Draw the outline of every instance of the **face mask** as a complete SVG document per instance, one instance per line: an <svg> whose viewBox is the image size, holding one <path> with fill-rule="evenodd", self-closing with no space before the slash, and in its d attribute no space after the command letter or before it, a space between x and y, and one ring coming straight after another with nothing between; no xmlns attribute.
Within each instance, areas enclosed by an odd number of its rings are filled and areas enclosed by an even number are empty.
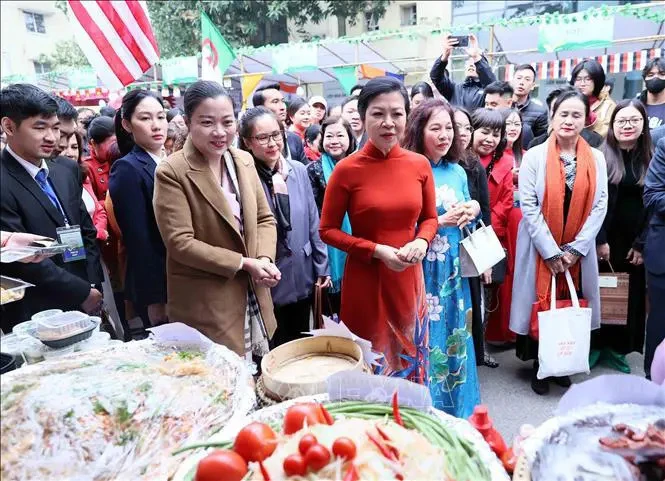
<svg viewBox="0 0 665 481"><path fill-rule="evenodd" d="M653 94L657 94L661 92L665 89L665 79L655 78L646 81L646 88L649 92Z"/></svg>

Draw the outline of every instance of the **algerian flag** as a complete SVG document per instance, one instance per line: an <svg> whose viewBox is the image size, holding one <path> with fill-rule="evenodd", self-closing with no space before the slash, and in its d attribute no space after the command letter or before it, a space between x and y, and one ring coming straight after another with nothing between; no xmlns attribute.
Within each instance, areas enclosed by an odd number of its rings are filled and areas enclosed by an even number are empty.
<svg viewBox="0 0 665 481"><path fill-rule="evenodd" d="M221 82L225 72L232 63L236 57L231 47L212 22L205 12L201 12L202 42L202 78L205 80L215 80Z"/></svg>

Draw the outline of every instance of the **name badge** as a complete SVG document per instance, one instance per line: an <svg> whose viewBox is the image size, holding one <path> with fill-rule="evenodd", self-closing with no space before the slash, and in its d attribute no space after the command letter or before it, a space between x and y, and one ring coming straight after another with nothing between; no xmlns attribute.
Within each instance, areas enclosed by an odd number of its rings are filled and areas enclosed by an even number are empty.
<svg viewBox="0 0 665 481"><path fill-rule="evenodd" d="M68 246L66 251L63 254L63 259L65 263L86 259L86 254L83 242L80 226L76 225L75 226L61 227L56 229L57 237L60 243Z"/></svg>

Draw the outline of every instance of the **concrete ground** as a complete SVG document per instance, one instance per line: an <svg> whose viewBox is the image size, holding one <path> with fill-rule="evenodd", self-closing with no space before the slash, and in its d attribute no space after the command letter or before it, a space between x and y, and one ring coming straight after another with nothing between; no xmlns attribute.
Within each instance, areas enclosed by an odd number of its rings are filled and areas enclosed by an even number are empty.
<svg viewBox="0 0 665 481"><path fill-rule="evenodd" d="M515 355L514 349L503 349L488 346L488 350L500 365L497 369L492 369L484 366L477 368L480 382L482 403L488 406L489 413L495 424L507 442L511 442L522 424L528 423L537 426L552 416L565 389L552 384L548 395L540 396L533 392L530 385L532 362L524 362L518 359ZM601 374L614 374L618 373L599 364L591 372L588 376L583 374L572 376L573 383L579 383ZM643 356L636 353L626 356L632 370L632 374L644 376L643 361Z"/></svg>

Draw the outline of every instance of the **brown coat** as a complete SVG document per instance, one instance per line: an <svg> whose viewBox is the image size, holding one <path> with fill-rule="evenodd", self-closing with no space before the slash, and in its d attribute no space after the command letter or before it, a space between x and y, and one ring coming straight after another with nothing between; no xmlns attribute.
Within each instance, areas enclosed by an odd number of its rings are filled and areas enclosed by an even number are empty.
<svg viewBox="0 0 665 481"><path fill-rule="evenodd" d="M264 256L274 260L276 247L276 231L275 222L250 155L234 148L230 148L237 175L244 220L244 241L238 230L236 221L220 186L200 153L188 138L182 151L176 152L160 163L156 171L154 202L156 220L167 250L168 315L170 320L182 322L197 329L215 342L226 346L240 355L244 355L244 326L249 276L239 269L242 256L253 258ZM273 335L276 325L269 288L256 287L256 293L269 336Z"/></svg>

